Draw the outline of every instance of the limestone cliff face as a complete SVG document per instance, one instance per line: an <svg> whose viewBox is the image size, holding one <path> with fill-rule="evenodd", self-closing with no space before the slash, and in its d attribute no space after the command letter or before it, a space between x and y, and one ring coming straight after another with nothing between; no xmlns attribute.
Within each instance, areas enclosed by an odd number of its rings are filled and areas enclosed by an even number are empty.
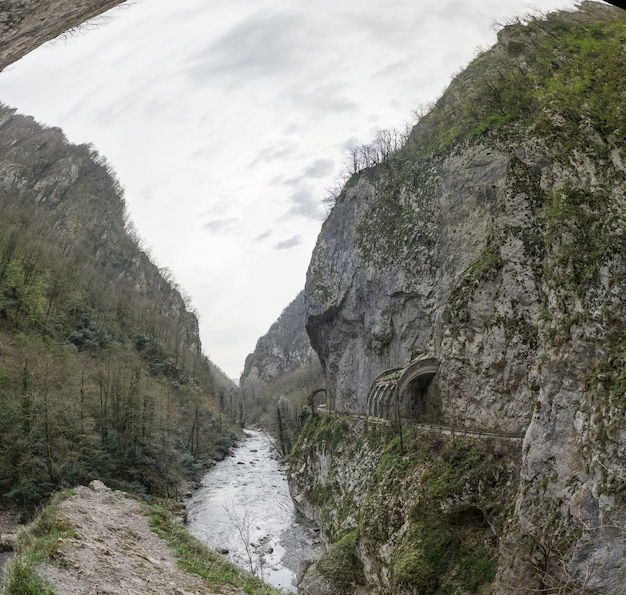
<svg viewBox="0 0 626 595"><path fill-rule="evenodd" d="M315 390L323 386L323 380L318 357L311 345L305 329L304 292L300 293L284 310L281 315L264 336L258 340L254 352L248 355L240 381L240 388L245 409L244 416L249 423L260 423L278 437L286 452L291 448L301 424L300 417L303 407L307 404L309 395Z"/></svg>
<svg viewBox="0 0 626 595"><path fill-rule="evenodd" d="M365 413L370 383L385 369L405 365L419 356L439 359L437 421L442 425L525 434L516 509L502 542L497 588L504 594L521 581L531 589L570 588L577 592L620 593L626 577L624 558L624 454L625 325L626 189L625 120L623 108L626 56L623 45L626 21L622 10L585 2L578 10L504 28L494 49L480 56L453 83L432 111L416 127L406 147L377 166L353 175L324 225L310 263L306 286L307 331L324 367L327 385L339 410Z"/></svg>
<svg viewBox="0 0 626 595"><path fill-rule="evenodd" d="M243 373L240 382L240 387L245 391L251 393L256 390L263 390L280 377L306 365L317 359L304 329L304 292L300 292L290 305L284 310L278 320L273 324L265 335L258 340L254 352L247 357Z"/></svg>
<svg viewBox="0 0 626 595"><path fill-rule="evenodd" d="M4 0L0 9L0 70L46 42L64 33L73 28L80 27L84 22L97 16L115 6L121 4L125 0Z"/></svg>

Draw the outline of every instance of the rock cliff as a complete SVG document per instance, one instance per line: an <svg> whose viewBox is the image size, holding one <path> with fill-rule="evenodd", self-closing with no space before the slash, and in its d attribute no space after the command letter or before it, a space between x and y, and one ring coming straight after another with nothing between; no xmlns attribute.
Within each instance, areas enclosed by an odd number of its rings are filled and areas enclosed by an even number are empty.
<svg viewBox="0 0 626 595"><path fill-rule="evenodd" d="M317 360L317 356L310 343L304 327L304 292L302 291L283 311L278 320L273 324L265 335L258 340L254 352L247 356L239 387L250 394L258 390L262 391L279 378L299 368L309 365Z"/></svg>
<svg viewBox="0 0 626 595"><path fill-rule="evenodd" d="M0 70L46 42L74 28L78 28L87 21L124 2L124 0L50 0L43 2L39 0L4 0L0 8Z"/></svg>
<svg viewBox="0 0 626 595"><path fill-rule="evenodd" d="M283 311L280 317L258 341L254 352L246 358L245 367L240 380L240 389L245 410L243 414L247 422L260 424L269 429L278 439L285 454L290 450L302 425L302 412L312 392L324 385L318 357L311 345L305 329L304 292L302 292Z"/></svg>
<svg viewBox="0 0 626 595"><path fill-rule="evenodd" d="M449 427L525 434L514 511L501 533L497 593L511 593L520 586L542 592L622 593L626 572L623 561L626 533L624 452L626 431L623 412L626 369L625 327L626 183L625 147L626 13L605 5L585 1L576 12L562 12L510 24L499 32L497 46L477 57L455 80L430 112L415 127L406 145L381 163L357 173L348 181L323 227L308 270L305 296L308 333L323 365L327 386L340 412L367 413L370 383L384 370L404 366L423 356L439 361L434 422Z"/></svg>

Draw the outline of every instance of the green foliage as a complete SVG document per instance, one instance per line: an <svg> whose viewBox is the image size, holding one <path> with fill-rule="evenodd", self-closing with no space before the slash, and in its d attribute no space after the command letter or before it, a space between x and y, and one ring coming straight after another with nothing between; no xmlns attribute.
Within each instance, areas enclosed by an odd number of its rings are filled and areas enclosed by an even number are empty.
<svg viewBox="0 0 626 595"><path fill-rule="evenodd" d="M416 523L405 533L392 561L393 583L396 590L406 589L425 595L440 593L451 594L460 592L480 593L481 589L488 588L495 579L497 567L497 556L495 550L488 551L483 544L484 535L476 534L457 528L453 534L444 524L430 523Z"/></svg>
<svg viewBox="0 0 626 595"><path fill-rule="evenodd" d="M371 570L386 568L384 583L393 592L439 593L486 592L494 582L498 563L498 541L513 511L519 471L519 444L502 439L449 436L430 431L406 430L401 444L400 436L385 427L366 427L362 421L333 415L310 417L293 452L290 467L290 480L305 488L307 501L319 508L324 531L334 543L318 568L323 575L342 585L339 592L350 592L354 584L362 580L358 552L363 551L373 563ZM329 468L324 480L319 477L318 460L324 459ZM347 483L351 486L350 498L344 493ZM357 526L349 524L348 518L356 519ZM361 472L368 476L361 481Z"/></svg>
<svg viewBox="0 0 626 595"><path fill-rule="evenodd" d="M456 593L457 589L476 592L493 582L497 566L497 535L503 531L504 524L511 513L515 495L514 483L515 471L510 465L515 456L511 446L498 441L464 438L450 438L431 433L421 433L416 437L406 436L407 449L403 456L397 436L390 442L376 469L362 512L359 528L365 543L388 543L400 538L393 551L390 569L394 589L428 593ZM444 514L440 511L451 502L465 502L464 508ZM494 547L484 546L491 541Z"/></svg>
<svg viewBox="0 0 626 595"><path fill-rule="evenodd" d="M35 570L36 566L53 560L56 549L62 540L73 536L74 532L67 522L57 515L57 510L60 503L72 495L71 490L55 494L54 498L43 510L37 519L30 525L26 531L20 532L17 540L15 557L7 566L3 584L5 595L52 595L53 591L44 585Z"/></svg>
<svg viewBox="0 0 626 595"><path fill-rule="evenodd" d="M576 189L567 186L551 193L544 211L546 249L550 251L553 259L549 281L552 285L567 289L582 298L590 288L598 284L600 269L618 254L623 254L626 247L626 239L621 229L622 215L611 203L605 191L597 190L593 192Z"/></svg>
<svg viewBox="0 0 626 595"><path fill-rule="evenodd" d="M47 286L47 279L45 274L40 271L36 261L10 260L0 280L0 316L10 319L18 329L23 323L28 324L34 321L43 311Z"/></svg>
<svg viewBox="0 0 626 595"><path fill-rule="evenodd" d="M345 442L351 439L351 425L349 417L342 415L318 415L314 416L310 416L302 433L301 441L311 440L314 436L314 442L324 444L327 449L334 450L347 443Z"/></svg>
<svg viewBox="0 0 626 595"><path fill-rule="evenodd" d="M20 174L13 184L10 180L0 188L0 358L0 495L14 500L30 512L57 488L101 478L116 487L148 494L175 495L182 484L198 476L204 462L214 455L214 443L221 435L228 437L231 429L216 401L215 376L207 359L200 354L197 321L167 271L159 270L146 255L126 219L122 190L107 164L90 148L69 145L58 130L41 128L31 120L0 111L6 116L0 138L0 159Z"/></svg>
<svg viewBox="0 0 626 595"><path fill-rule="evenodd" d="M450 315L454 317L457 322L464 323L469 320L469 312L468 307L476 288L485 281L495 279L503 264L500 252L500 245L493 238L489 238L481 253L474 263L465 270L462 275L460 281L454 289L450 299L451 308Z"/></svg>
<svg viewBox="0 0 626 595"><path fill-rule="evenodd" d="M587 386L599 392L601 391L610 395L620 407L626 410L626 335L623 334L613 341L612 349L609 350L603 359L599 361L587 380Z"/></svg>
<svg viewBox="0 0 626 595"><path fill-rule="evenodd" d="M45 586L39 577L33 573L32 568L19 560L14 560L8 566L6 571L7 575L3 586L5 595L54 595L53 591Z"/></svg>
<svg viewBox="0 0 626 595"><path fill-rule="evenodd" d="M416 126L408 144L400 151L400 155L420 154L424 156L441 153L457 143L469 141L488 133L510 137L524 131L530 126L543 133L558 134L561 143L582 136L581 124L588 122L592 128L616 141L624 137L626 129L626 112L621 108L626 78L626 59L622 47L626 23L626 17L622 11L584 2L577 13L556 13L543 17L530 17L526 23L511 24L499 33L500 44L479 56L457 77L434 107Z"/></svg>
<svg viewBox="0 0 626 595"><path fill-rule="evenodd" d="M356 554L356 550L358 538L358 531L355 530L349 533L331 545L317 562L316 567L320 574L329 580L338 593L351 593L357 585L362 584L363 578L362 568L359 560Z"/></svg>

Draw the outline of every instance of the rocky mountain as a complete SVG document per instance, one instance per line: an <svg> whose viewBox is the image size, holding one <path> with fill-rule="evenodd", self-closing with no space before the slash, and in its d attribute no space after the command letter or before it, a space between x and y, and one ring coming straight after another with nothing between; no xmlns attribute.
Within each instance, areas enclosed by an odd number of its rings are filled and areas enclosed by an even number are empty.
<svg viewBox="0 0 626 595"><path fill-rule="evenodd" d="M254 352L247 357L244 369L240 382L240 387L246 392L251 394L256 391L265 389L280 377L299 368L307 365L315 361L317 356L312 347L304 327L305 314L304 307L304 292L302 291L283 311L278 320L273 324L265 335L258 340Z"/></svg>
<svg viewBox="0 0 626 595"><path fill-rule="evenodd" d="M340 412L383 417L424 438L411 449L391 438L379 439L346 419L338 429L317 420L318 431L308 430L296 449L291 469L292 488L301 506L319 519L338 553L348 551L359 572L339 589L335 573L334 592L351 592L361 583L369 593L512 592L516 591L621 594L626 576L624 560L626 537L624 442L626 239L626 111L626 12L604 4L583 2L576 11L541 15L510 23L499 32L497 45L477 57L451 84L430 112L415 127L405 145L378 164L364 168L348 181L323 227L308 270L305 294L307 332L322 364L327 387ZM430 430L414 426L423 421L443 429L469 432L461 448L451 437L428 449ZM478 434L486 431L509 441L520 435L519 450L508 442L486 449ZM469 562L486 565L482 584L463 580ZM466 553L476 550L476 539L485 539L485 555L477 561ZM430 375L420 374L420 362L429 362Z"/></svg>
<svg viewBox="0 0 626 595"><path fill-rule="evenodd" d="M124 0L49 0L45 2L38 0L3 0L0 9L0 70L19 59L42 44L71 30L83 26L85 22L124 2Z"/></svg>
<svg viewBox="0 0 626 595"><path fill-rule="evenodd" d="M318 358L310 343L305 327L304 292L301 292L283 311L281 315L264 336L259 339L254 350L246 359L245 366L239 384L247 421L260 423L271 430L283 442L284 450L288 451L295 440L302 423L302 410L306 406L309 395L315 390L322 387L324 383Z"/></svg>

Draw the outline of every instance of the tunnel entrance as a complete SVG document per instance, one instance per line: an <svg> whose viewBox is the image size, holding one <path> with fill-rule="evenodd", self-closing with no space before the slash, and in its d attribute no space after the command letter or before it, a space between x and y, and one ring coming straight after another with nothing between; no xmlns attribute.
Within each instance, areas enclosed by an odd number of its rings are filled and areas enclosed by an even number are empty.
<svg viewBox="0 0 626 595"><path fill-rule="evenodd" d="M401 416L412 421L426 423L435 424L440 422L441 414L441 399L440 399L438 382L435 375L425 375L413 379L406 387L400 395L400 406Z"/></svg>
<svg viewBox="0 0 626 595"><path fill-rule="evenodd" d="M417 422L430 423L437 423L440 417L441 403L437 378L439 363L436 358L425 358L412 361L406 368L394 368L381 373L372 383L368 396L368 415L375 417L387 419L396 419L399 413L401 418L407 418Z"/></svg>

